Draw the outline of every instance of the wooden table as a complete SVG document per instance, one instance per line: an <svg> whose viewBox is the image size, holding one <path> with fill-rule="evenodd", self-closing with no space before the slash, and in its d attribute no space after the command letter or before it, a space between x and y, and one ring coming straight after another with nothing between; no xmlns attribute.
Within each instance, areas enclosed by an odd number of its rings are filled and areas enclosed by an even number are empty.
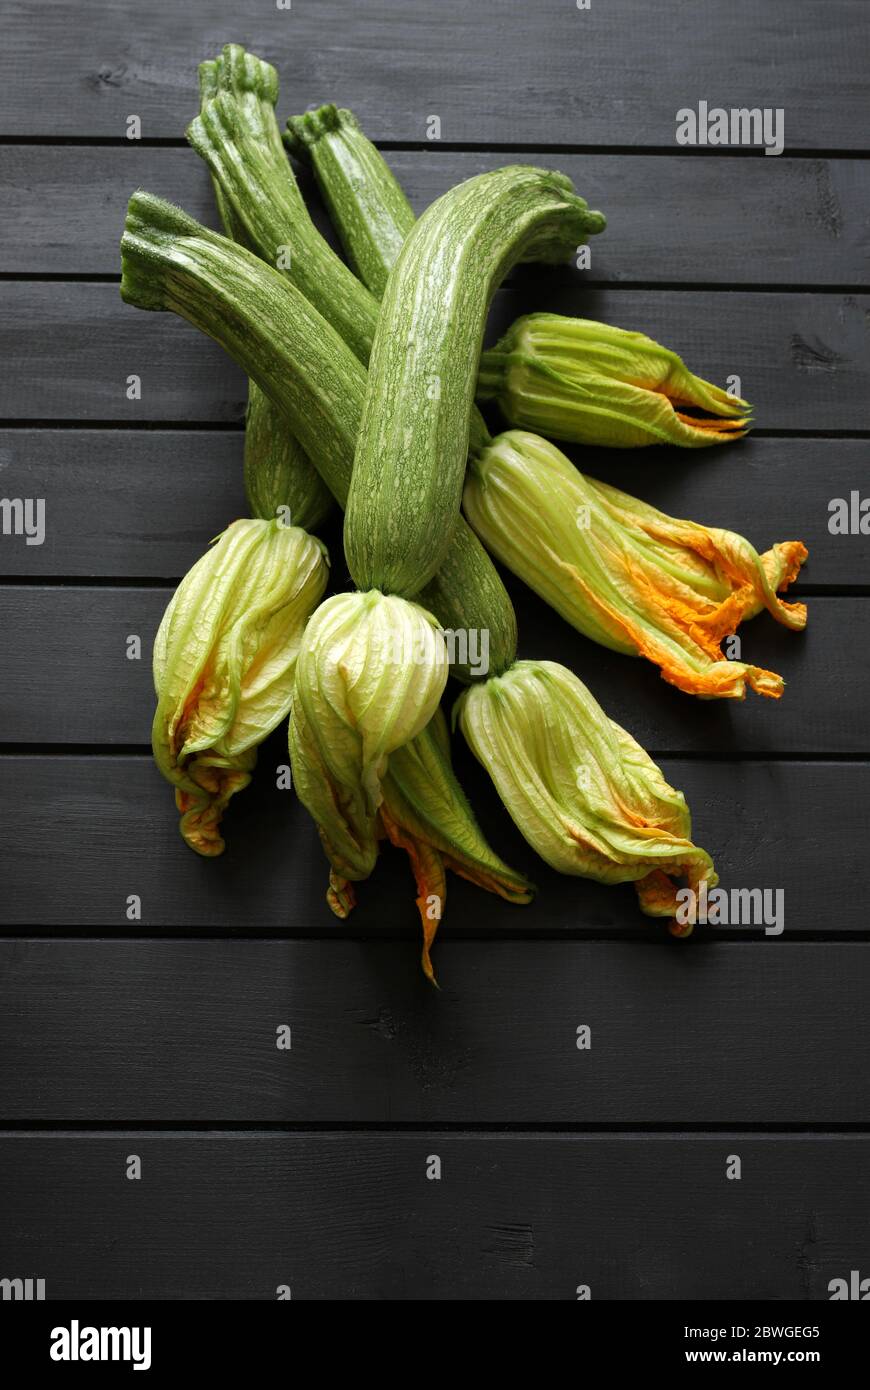
<svg viewBox="0 0 870 1390"><path fill-rule="evenodd" d="M870 496L868 11L862 2L595 0L587 11L566 0L385 0L268 4L29 0L7 21L0 56L0 356L0 491L46 501L45 543L0 536L2 562L0 1073L0 1277L44 1277L48 1296L273 1299L283 1285L298 1299L573 1299L582 1285L597 1299L827 1298L830 1279L870 1272L867 859L870 536L829 532L831 499ZM749 441L706 453L577 451L581 466L673 512L745 532L760 547L799 536L811 551L798 591L810 604L808 632L796 637L762 616L742 631L744 656L784 673L782 702L696 703L665 685L650 666L608 653L571 632L515 583L524 654L565 661L656 757L693 806L696 839L715 854L724 886L785 890L785 930L707 929L680 943L638 914L632 892L559 877L535 863L464 747L455 764L495 845L540 884L538 903L522 911L453 879L436 953L440 995L421 978L413 893L405 862L388 852L345 925L323 903L325 864L311 823L274 774L287 755L281 734L264 746L257 781L226 817L227 855L205 863L183 847L169 790L150 763L150 640L174 584L223 524L245 512L241 481L243 376L218 348L179 321L120 303L118 242L129 192L144 186L215 226L208 175L182 135L197 106L195 64L232 39L275 62L281 78L280 118L327 99L353 107L420 209L458 179L515 160L559 166L610 220L587 272L523 270L498 294L491 330L538 306L651 332L716 382L738 374L759 426ZM675 112L699 103L783 109L786 153L676 146ZM142 659L127 660L128 636L142 637ZM141 140L126 139L128 116L141 117ZM440 116L441 141L426 139L430 116Z"/></svg>

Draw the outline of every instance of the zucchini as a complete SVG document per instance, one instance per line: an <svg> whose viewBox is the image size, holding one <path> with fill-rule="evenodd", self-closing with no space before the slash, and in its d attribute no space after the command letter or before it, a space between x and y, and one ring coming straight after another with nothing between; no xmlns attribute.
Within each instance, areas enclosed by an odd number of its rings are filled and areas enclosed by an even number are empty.
<svg viewBox="0 0 870 1390"><path fill-rule="evenodd" d="M201 64L200 81L204 96L200 116L188 127L187 139L207 163L220 193L219 203L226 228L231 226L233 238L283 273L337 330L361 362L368 364L378 313L378 301L341 261L314 226L283 151L274 109L278 86L274 68L231 44L216 63ZM374 229L399 216L396 190L403 201L401 190L370 142L368 160L362 160L356 140L357 158L378 181L371 188L371 227L366 227L354 215L351 194L353 186L343 178L330 181L351 238L369 238L374 256ZM401 243L415 220L408 205L401 226L397 221L389 258L380 253L381 290ZM481 415L475 410L471 424L472 446L482 450L491 440ZM314 140L316 112L311 121L297 117ZM386 206L389 210L378 218L377 206Z"/></svg>
<svg viewBox="0 0 870 1390"><path fill-rule="evenodd" d="M523 255L544 261L562 262L584 238L603 229L605 219L574 194L570 180L560 174L525 166L513 166L469 179L435 201L412 229L389 276L371 354L367 389L345 518L345 552L352 577L360 589L379 588L402 596L416 593L434 576L445 558L459 513L478 363L491 296L505 274Z"/></svg>
<svg viewBox="0 0 870 1390"><path fill-rule="evenodd" d="M416 217L401 187L375 146L367 139L352 111L328 105L289 119L283 139L293 157L312 166L321 193L344 250L360 281L380 300L383 296L389 272L414 224Z"/></svg>
<svg viewBox="0 0 870 1390"><path fill-rule="evenodd" d="M122 243L121 296L126 302L143 309L175 312L219 342L280 409L339 504L346 504L366 385L365 369L336 332L286 278L240 246L207 229L175 207L147 193L137 192L130 200ZM505 670L515 658L516 627L509 596L481 544L460 517L444 569L420 597L445 629L470 628L488 632L490 672ZM479 674L462 662L451 670L460 680L471 681Z"/></svg>
<svg viewBox="0 0 870 1390"><path fill-rule="evenodd" d="M331 493L299 441L291 431L286 416L261 389L253 379L249 379L246 414L243 463L245 492L251 516L269 520L279 515L284 522L313 533L333 509L334 501Z"/></svg>
<svg viewBox="0 0 870 1390"><path fill-rule="evenodd" d="M249 380L244 447L244 485L251 516L266 519L274 518L283 509L283 519L312 532L325 518L333 506L332 497L301 445L289 429L284 415L253 380ZM261 108L261 100L271 113L275 98L259 96L249 75L250 59L238 46L227 46L219 59L202 63L199 68L200 102L203 107L222 90L230 90L244 106L252 126L268 138L269 124ZM212 176L212 184L218 210L227 236L243 245L249 245L245 231L218 179ZM273 153L284 163L280 141Z"/></svg>
<svg viewBox="0 0 870 1390"><path fill-rule="evenodd" d="M208 71L202 79L209 94L186 132L188 141L206 162L232 212L233 226L240 228L240 240L282 274L319 310L363 363L368 361L379 305L315 228L288 163L273 108L277 93L277 76L272 66L230 45L231 58L221 57L228 75L223 85L218 77L217 91Z"/></svg>
<svg viewBox="0 0 870 1390"><path fill-rule="evenodd" d="M319 188L349 259L368 288L380 298L397 255L416 221L412 208L382 155L366 137L352 112L328 105L288 120L284 140L293 156L312 165ZM497 673L509 667L517 646L516 612L488 555L469 526L460 524L454 532L452 544L439 571L416 597L422 606L439 615L442 624L452 632L468 632L474 629L482 611L489 615L487 629L491 652L495 652ZM481 452L491 442L484 421L476 409L472 412L471 453Z"/></svg>

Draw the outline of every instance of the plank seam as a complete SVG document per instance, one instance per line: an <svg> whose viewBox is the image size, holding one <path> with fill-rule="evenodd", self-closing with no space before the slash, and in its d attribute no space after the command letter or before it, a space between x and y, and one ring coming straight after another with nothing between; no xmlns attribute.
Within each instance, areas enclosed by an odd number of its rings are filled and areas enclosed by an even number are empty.
<svg viewBox="0 0 870 1390"><path fill-rule="evenodd" d="M244 418L240 416L238 420L227 421L158 419L154 420L120 420L90 419L86 417L0 417L0 429L17 430L73 431L78 430L139 432L144 431L184 432L195 431L206 433L231 432L242 433L245 427ZM815 429L782 428L753 428L751 438L827 440L835 441L864 441L870 439L870 429Z"/></svg>
<svg viewBox="0 0 870 1390"><path fill-rule="evenodd" d="M122 927L110 929L81 926L82 936L69 935L69 926L37 927L29 923L10 923L0 929L0 943L7 941L22 944L50 941L57 945L85 946L103 942L122 942L126 945L149 945L156 940L184 943L243 941L250 945L271 945L282 942L359 943L368 941L408 943L408 927L367 927L336 929L330 921L325 927L297 928L233 927L217 928L212 925L176 927L155 924L147 937L133 937ZM654 935L655 927L609 928L558 927L474 928L446 925L439 928L438 943L473 943L537 944L543 941L562 943L644 945L657 949L704 950L710 945L760 944L768 940L762 928L725 928L707 927L676 948L667 934ZM786 944L870 944L870 928L803 931L787 936Z"/></svg>
<svg viewBox="0 0 870 1390"><path fill-rule="evenodd" d="M429 1133L466 1135L523 1136L605 1136L612 1135L647 1137L719 1136L729 1134L777 1138L841 1136L870 1137L870 1126L862 1122L710 1122L706 1123L652 1122L647 1124L635 1122L584 1123L574 1122L432 1122L313 1121L237 1122L223 1120L177 1123L128 1120L113 1122L101 1121L22 1121L0 1125L0 1138L28 1138L38 1134L60 1138L102 1136L113 1139L122 1134L167 1134L177 1138L226 1135L259 1138L280 1134L294 1137L355 1134L390 1135Z"/></svg>
<svg viewBox="0 0 870 1390"><path fill-rule="evenodd" d="M713 282L689 278L672 281L655 279L597 278L585 277L573 287L581 289L604 289L609 291L678 293L685 292L720 294L777 294L789 295L804 294L842 296L863 295L870 293L870 281L854 284L839 284L808 282ZM45 284L58 283L93 284L121 284L121 274L116 272L38 272L29 271L0 271L0 282ZM537 287L548 288L552 286L553 279L525 271L519 279L512 279L503 283L502 290L529 292Z"/></svg>
<svg viewBox="0 0 870 1390"><path fill-rule="evenodd" d="M636 157L641 156L709 159L730 158L766 158L763 146L696 146L624 144L589 144L537 142L411 141L386 138L374 141L377 149L387 152L425 153L436 158L440 155L460 153L550 154L569 156L599 155ZM111 136L61 134L42 135L0 134L0 147L59 147L188 149L188 142L181 136L143 137L133 142L123 135ZM817 148L785 147L777 159L840 160L870 160L870 148L826 147Z"/></svg>

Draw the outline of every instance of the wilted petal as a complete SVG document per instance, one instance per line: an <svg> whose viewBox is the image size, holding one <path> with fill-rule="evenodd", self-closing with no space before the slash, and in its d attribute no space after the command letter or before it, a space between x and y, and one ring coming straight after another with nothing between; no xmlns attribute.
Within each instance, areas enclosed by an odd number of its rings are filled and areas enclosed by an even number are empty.
<svg viewBox="0 0 870 1390"><path fill-rule="evenodd" d="M424 932L422 960L424 972L434 981L429 951L443 913L446 894L446 868L513 903L529 903L534 891L530 881L513 870L490 848L478 825L470 805L451 767L448 730L440 709L419 736L392 755L383 785L384 799L380 812L383 829L392 843L406 850L411 861L418 890L417 900Z"/></svg>
<svg viewBox="0 0 870 1390"><path fill-rule="evenodd" d="M332 867L328 900L337 916L346 917L356 902L350 882L367 878L373 869L377 858L378 832L377 812L370 805L356 771L356 761L352 755L344 772L336 773L323 757L320 743L308 719L304 703L296 692L288 728L289 746L294 787L300 800L314 819L325 852Z"/></svg>
<svg viewBox="0 0 870 1390"><path fill-rule="evenodd" d="M392 752L381 780L382 801L374 813L359 781L350 770L339 778L322 759L300 700L295 700L290 723L290 746L296 791L317 823L320 837L331 866L326 901L338 917L346 917L355 905L354 881L367 878L375 866L379 840L386 838L408 853L417 888L417 904L423 929L422 967L428 978L434 982L430 951L446 903L446 868L513 902L529 902L533 885L503 862L487 843L451 766L448 733L442 712L438 708L429 724L413 740Z"/></svg>

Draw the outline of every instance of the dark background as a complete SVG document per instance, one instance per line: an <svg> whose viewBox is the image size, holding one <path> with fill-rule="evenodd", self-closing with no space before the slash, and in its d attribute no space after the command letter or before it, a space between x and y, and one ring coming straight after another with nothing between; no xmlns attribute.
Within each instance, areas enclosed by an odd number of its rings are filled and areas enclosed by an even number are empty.
<svg viewBox="0 0 870 1390"><path fill-rule="evenodd" d="M46 544L0 537L0 791L3 939L0 943L0 1277L45 1277L49 1297L270 1299L286 1283L296 1298L572 1298L581 1283L597 1298L827 1298L830 1279L870 1273L867 1030L868 611L870 537L829 535L828 501L870 491L868 10L864 1L593 0L588 12L569 1L295 0L287 12L268 2L6 4L0 53L0 494L47 499ZM563 660L653 753L693 806L696 839L715 855L724 886L785 889L786 932L704 929L683 943L639 915L632 892L559 877L536 863L461 744L455 762L493 843L541 886L535 906L514 909L453 878L435 957L440 995L422 979L412 883L403 858L387 850L350 923L338 924L324 904L325 864L311 823L273 774L287 754L280 734L261 753L259 778L226 816L227 855L205 863L182 845L170 791L150 763L150 640L173 586L216 532L246 509L240 481L245 380L218 348L169 315L146 315L120 303L118 242L129 192L143 186L215 225L208 174L182 135L197 106L196 63L239 41L278 66L281 120L323 100L351 106L386 153L418 211L460 178L517 159L560 167L610 220L586 274L526 268L497 296L493 330L531 307L557 308L652 333L716 382L738 373L759 425L750 441L707 452L576 453L583 467L677 514L743 531L758 547L802 537L811 555L798 589L810 607L808 632L791 635L764 615L743 630L743 655L787 677L782 702L698 703L664 685L653 668L589 645L514 584L525 654ZM786 154L677 148L675 111L699 103L784 108ZM142 897L142 923L126 921L127 895ZM124 657L131 633L143 636L143 660ZM126 400L128 374L142 376L142 400ZM592 1051L575 1049L578 1025L592 1027ZM742 1157L742 1181L725 1181L730 1154ZM429 115L442 118L442 142L425 140ZM128 115L142 117L142 140L124 138ZM127 1155L142 1157L142 1180L126 1179ZM443 1160L440 1183L424 1176L431 1154ZM280 1025L292 1027L292 1051L275 1048Z"/></svg>

